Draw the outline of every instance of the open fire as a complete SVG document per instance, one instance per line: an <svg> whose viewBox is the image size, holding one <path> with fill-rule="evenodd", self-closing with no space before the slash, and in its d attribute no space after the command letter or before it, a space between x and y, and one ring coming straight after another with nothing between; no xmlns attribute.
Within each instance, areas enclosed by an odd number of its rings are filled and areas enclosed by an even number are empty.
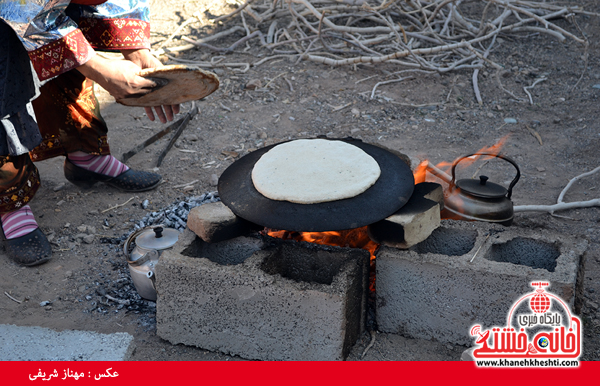
<svg viewBox="0 0 600 386"><path fill-rule="evenodd" d="M421 181L432 178L432 165L424 163L417 170L414 189L406 204L388 217L371 221L369 226L346 231L304 232L284 231L286 225L255 222L238 215L223 201L195 207L188 218L188 228L173 249L163 252L158 279L157 335L175 344L183 344L259 360L340 360L345 358L372 318L379 332L459 344L469 344L468 325L474 319L492 325L505 316L488 310L507 309L510 305L498 307L498 302L510 302L515 290L521 297L520 283L525 283L534 267L538 273L543 269L510 260L523 258L521 250L536 251L536 257L526 254L528 260L537 261L539 255L556 263L555 272L548 270L545 279L556 281L566 293L577 294L576 283L582 282L573 272L584 272L579 267L585 245L575 247L558 234L548 239L545 232L523 232L522 227L498 231L493 240L486 235L501 228L498 224L469 224L462 221L451 221L441 224L440 213L445 207L443 187L438 183ZM289 242L266 242L254 232L264 228L260 235L325 245L318 246ZM290 223L289 229L340 229L349 225L312 227ZM506 137L497 144L479 151L498 155ZM450 180L447 173L453 165L447 163L438 167L446 185ZM486 163L488 157L484 155L472 169ZM466 165L478 159L463 157ZM506 181L505 169L501 169L501 181ZM376 205L384 205L386 201L370 200ZM369 249L371 261L366 253L355 248ZM472 173L460 168L461 176ZM485 306L472 308L473 301ZM349 209L366 207L361 203Z"/></svg>
<svg viewBox="0 0 600 386"><path fill-rule="evenodd" d="M288 240L303 241L317 244L364 249L369 251L371 255L371 259L375 259L375 253L380 245L371 240L367 233L367 226L355 229L339 231L315 232L295 232L272 230L266 230L266 234L272 237Z"/></svg>
<svg viewBox="0 0 600 386"><path fill-rule="evenodd" d="M439 163L434 166L427 159L421 162L414 171L415 184L427 181L439 183L440 179L449 184L451 177L451 170L452 166L460 157L452 162L448 162L444 161ZM486 153L493 154L489 156L475 155L461 162L458 166L459 169L464 169L478 160L483 157L483 159L492 159L494 154L495 155L499 154L510 135L506 135L500 139L497 143L489 147L485 146L474 153Z"/></svg>
<svg viewBox="0 0 600 386"><path fill-rule="evenodd" d="M422 161L416 169L414 173L416 183L428 181L439 183L443 180L445 209L441 213L441 219L477 220L499 222L509 225L512 221L512 204L502 210L502 199L509 203L512 187L519 179L519 170L517 164L499 153L510 135L506 135L495 144L489 147L485 146L472 155L458 158L451 162L441 162L434 166L427 160ZM464 199L473 191L469 190L464 191L457 186L457 180L452 181L456 176L455 172L464 170L479 160L485 160L475 172L471 178L475 179L481 169L492 159L497 157L513 164L517 170L517 175L507 192L508 199L496 197L492 198L489 192L493 190L495 195L499 196L498 191L493 188L487 190L486 196L480 196L476 193L475 198ZM480 176L480 183L477 189L486 186L487 176ZM473 186L468 179L466 183L469 186ZM487 197L482 199L477 197Z"/></svg>

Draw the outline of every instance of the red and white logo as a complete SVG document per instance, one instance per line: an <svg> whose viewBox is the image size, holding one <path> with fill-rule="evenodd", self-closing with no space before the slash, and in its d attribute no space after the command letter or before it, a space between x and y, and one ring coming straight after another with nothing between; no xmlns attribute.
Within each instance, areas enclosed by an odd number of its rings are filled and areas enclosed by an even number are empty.
<svg viewBox="0 0 600 386"><path fill-rule="evenodd" d="M580 319L572 314L567 304L559 297L545 290L551 284L547 282L532 282L532 287L537 288L532 292L525 295L514 303L507 316L506 325L501 327L493 327L484 331L480 325L474 325L469 332L475 337L475 346L473 354L478 365L490 366L489 362L478 362L482 359L504 359L508 360L533 359L548 360L557 359L572 359L577 360L581 354L582 342L582 324ZM560 361L544 361L542 366L560 366Z"/></svg>

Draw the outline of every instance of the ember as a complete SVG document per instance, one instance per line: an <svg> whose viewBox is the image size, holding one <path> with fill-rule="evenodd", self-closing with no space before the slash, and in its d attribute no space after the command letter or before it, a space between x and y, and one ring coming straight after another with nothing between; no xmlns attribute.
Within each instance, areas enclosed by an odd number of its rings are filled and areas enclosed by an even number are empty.
<svg viewBox="0 0 600 386"><path fill-rule="evenodd" d="M302 241L324 245L338 246L342 247L359 248L367 250L371 253L371 260L375 259L375 254L380 245L371 240L367 233L367 226L350 230L321 232L295 232L266 229L264 233L272 237L288 240Z"/></svg>

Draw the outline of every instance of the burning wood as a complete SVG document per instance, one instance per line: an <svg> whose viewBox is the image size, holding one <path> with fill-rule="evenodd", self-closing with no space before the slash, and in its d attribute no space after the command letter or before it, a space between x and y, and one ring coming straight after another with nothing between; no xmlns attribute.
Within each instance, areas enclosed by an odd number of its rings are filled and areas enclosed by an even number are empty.
<svg viewBox="0 0 600 386"><path fill-rule="evenodd" d="M505 225L511 225L514 213L511 198L513 188L520 178L520 171L518 165L511 159L499 153L508 137L507 135L490 147L484 147L477 152L470 155L458 158L451 163L443 162L435 166L430 164L426 159L417 168L415 172L415 181L427 181L427 170L433 176L430 180L442 179L447 184L444 194L444 206L441 219L455 219L473 221L499 222ZM507 188L491 182L487 182L488 176L479 176L479 171L493 158L499 158L511 164L516 170L516 174ZM456 180L456 168L463 169L479 160L485 160L475 171L470 179ZM450 169L450 175L441 168ZM478 175L480 180L475 180Z"/></svg>
<svg viewBox="0 0 600 386"><path fill-rule="evenodd" d="M462 157L460 157L451 162L441 162L435 165L431 164L428 160L424 160L419 164L414 173L415 179L415 183L425 182L426 181L439 183L439 179L448 184L452 182L451 170L452 166ZM463 169L471 165L483 157L486 162L479 167L472 176L474 179L484 165L490 160L500 153L510 135L506 135L500 139L497 143L488 147L486 145L474 153L478 154L469 157L458 165L458 169ZM427 172L429 172L432 176L428 177ZM479 155L485 153L490 155Z"/></svg>
<svg viewBox="0 0 600 386"><path fill-rule="evenodd" d="M335 246L364 249L370 251L372 261L379 246L379 245L371 240L367 233L367 226L351 230L320 232L291 232L283 230L276 230L268 229L263 232L269 236L286 240L304 241L317 244Z"/></svg>
<svg viewBox="0 0 600 386"><path fill-rule="evenodd" d="M600 170L600 166L591 171L583 173L577 176L573 177L561 192L555 204L547 205L520 205L513 208L514 212L546 212L554 216L561 217L553 213L556 211L600 206L600 199L593 199L585 201L564 202L564 197L566 193L572 186L577 181L582 178L596 173ZM452 165L456 163L457 159L451 163L443 162L433 165L427 160L422 161L414 171L415 183L418 183L426 181L445 182L447 186L453 183L453 179L452 175L447 173L451 170ZM479 166L473 175L473 179L491 158L499 154L509 136L507 135L499 140L497 143L489 147L484 147L476 153L487 153L494 154L491 156L483 156L479 155L470 157L467 161L461 163L459 168L465 168L481 158L486 157L486 162ZM445 194L447 197L448 193L446 188ZM448 217L441 217L444 219Z"/></svg>

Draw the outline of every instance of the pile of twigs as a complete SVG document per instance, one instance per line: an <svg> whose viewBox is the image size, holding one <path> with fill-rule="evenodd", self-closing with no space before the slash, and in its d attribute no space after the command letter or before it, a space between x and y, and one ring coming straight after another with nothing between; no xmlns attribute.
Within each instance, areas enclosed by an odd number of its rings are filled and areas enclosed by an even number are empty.
<svg viewBox="0 0 600 386"><path fill-rule="evenodd" d="M251 50L250 41L269 51L268 55L253 63L225 63L223 55L207 63L196 63L208 67L227 65L242 72L275 58L288 57L336 66L372 63L394 63L409 69L442 73L459 69L474 69L474 87L480 103L476 81L478 71L487 65L500 72L504 67L488 58L496 43L496 38L503 34L548 34L562 42L569 38L587 48L587 41L577 26L573 16L580 14L591 14L581 8L540 1L498 0L327 0L247 0L233 12L210 21L235 24L232 28L202 39L180 38L190 44L175 47L165 48L179 30L163 43L155 53L168 55L174 52L200 47L224 54L238 49ZM235 33L243 33L243 37L227 47L216 47L209 42ZM571 21L573 33L557 25L554 21L562 18ZM191 18L184 25L194 22Z"/></svg>

